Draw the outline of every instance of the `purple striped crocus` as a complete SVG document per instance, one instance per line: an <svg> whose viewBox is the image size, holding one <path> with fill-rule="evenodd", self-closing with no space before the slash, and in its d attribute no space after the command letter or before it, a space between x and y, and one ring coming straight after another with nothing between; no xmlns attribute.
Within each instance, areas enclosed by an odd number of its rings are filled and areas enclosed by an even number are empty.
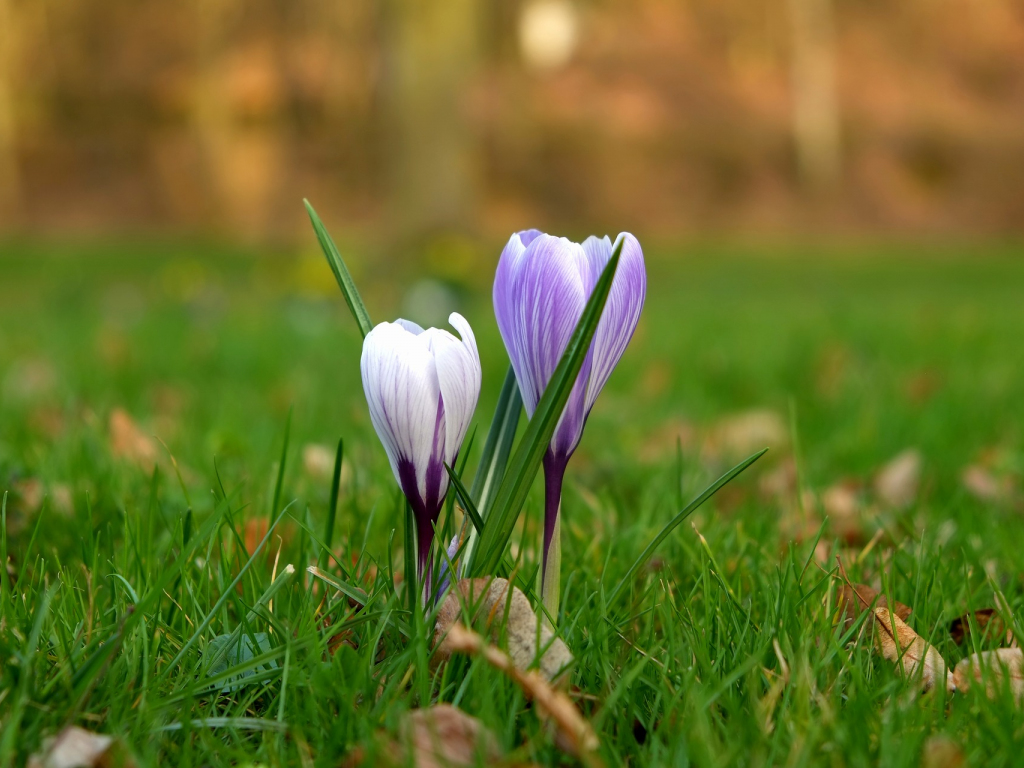
<svg viewBox="0 0 1024 768"><path fill-rule="evenodd" d="M527 414L531 417L566 348L597 280L613 253L613 243L607 236L601 239L591 236L581 244L532 230L514 233L501 254L492 291L498 326L512 363ZM646 273L641 249L634 235L621 233L622 250L617 270L595 335L544 458L545 508L542 577L542 597L553 615L557 610L559 591L560 549L558 537L561 490L567 462L579 443L588 416L598 396L621 357L638 323L646 292Z"/></svg>
<svg viewBox="0 0 1024 768"><path fill-rule="evenodd" d="M386 451L395 477L414 511L416 521L418 549L417 570L418 582L422 585L430 558L434 529L450 483L443 464L453 466L467 431L478 400L481 382L481 367L474 334L468 322L460 314L452 313L448 320L461 336L461 341L446 330L434 328L425 330L414 323L401 319L375 326L364 339L361 361L361 374L372 423Z"/></svg>

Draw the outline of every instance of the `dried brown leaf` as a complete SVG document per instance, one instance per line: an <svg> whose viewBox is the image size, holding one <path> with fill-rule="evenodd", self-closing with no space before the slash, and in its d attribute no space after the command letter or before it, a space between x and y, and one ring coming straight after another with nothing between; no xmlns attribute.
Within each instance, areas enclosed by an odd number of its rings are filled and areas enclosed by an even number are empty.
<svg viewBox="0 0 1024 768"><path fill-rule="evenodd" d="M845 626L845 630L849 630L865 611L875 608L888 608L888 597L866 584L841 583L836 604L841 613ZM900 619L905 621L912 612L911 608L897 601L895 605L895 612Z"/></svg>
<svg viewBox="0 0 1024 768"><path fill-rule="evenodd" d="M707 436L704 447L704 454L714 460L740 458L766 447L778 449L788 444L789 431L785 420L775 411L764 409L756 409L726 416L714 425Z"/></svg>
<svg viewBox="0 0 1024 768"><path fill-rule="evenodd" d="M599 742L596 733L565 692L555 688L536 670L524 671L518 667L510 656L494 646L487 643L483 637L459 623L454 623L448 632L447 641L450 652L482 657L490 664L504 673L517 684L538 707L542 713L554 723L561 738L558 743L565 745L573 755L589 766L602 766L598 753Z"/></svg>
<svg viewBox="0 0 1024 768"><path fill-rule="evenodd" d="M907 507L916 500L923 460L920 452L915 449L907 449L896 456L880 469L875 478L874 489L879 500L889 507L898 508Z"/></svg>
<svg viewBox="0 0 1024 768"><path fill-rule="evenodd" d="M962 472L961 481L968 492L980 501L987 502L1003 502L1011 498L1013 494L1013 487L1012 482L1008 477L999 478L988 468L979 464L967 466Z"/></svg>
<svg viewBox="0 0 1024 768"><path fill-rule="evenodd" d="M875 607L874 612L876 628L875 637L876 647L883 657L899 666L907 678L913 679L919 676L924 691L940 686L951 692L956 690L952 674L940 654L901 619L887 608Z"/></svg>
<svg viewBox="0 0 1024 768"><path fill-rule="evenodd" d="M303 446L302 453L302 465L306 474L315 479L323 480L332 478L335 460L335 454L328 445L310 443Z"/></svg>
<svg viewBox="0 0 1024 768"><path fill-rule="evenodd" d="M950 634L955 643L961 646L971 633L971 626L970 619L973 615L974 622L982 636L981 640L998 638L1003 639L1009 644L1013 639L1012 631L1008 629L1004 621L995 608L983 608L975 611L971 614L966 614L953 620L950 625Z"/></svg>
<svg viewBox="0 0 1024 768"><path fill-rule="evenodd" d="M116 408L111 413L109 420L109 431L111 452L117 457L125 459L141 467L148 472L152 472L159 454L156 442L147 434L140 429L128 413L120 408Z"/></svg>
<svg viewBox="0 0 1024 768"><path fill-rule="evenodd" d="M965 756L958 743L947 736L940 734L929 737L924 744L921 759L921 768L961 768L965 763Z"/></svg>
<svg viewBox="0 0 1024 768"><path fill-rule="evenodd" d="M29 477L18 480L14 485L13 489L16 495L15 500L20 511L27 513L33 513L39 510L43 502L44 496L44 488L42 482L37 478L33 477Z"/></svg>
<svg viewBox="0 0 1024 768"><path fill-rule="evenodd" d="M339 632L332 635L328 640L328 645L327 649L329 654L333 656L342 646L347 646L353 649L358 648L354 633L349 629L344 629Z"/></svg>
<svg viewBox="0 0 1024 768"><path fill-rule="evenodd" d="M391 768L412 766L416 768L465 768L498 761L501 756L496 738L480 721L449 704L440 704L421 709L411 710L403 715L396 738L387 741L374 766L382 765ZM352 751L342 765L346 768L355 768L369 765L367 750L361 746Z"/></svg>
<svg viewBox="0 0 1024 768"><path fill-rule="evenodd" d="M1008 681L1011 691L1019 703L1024 697L1024 651L1019 648L1002 648L972 655L960 661L954 670L953 677L957 689L966 692L977 683L985 683L985 693L993 699Z"/></svg>
<svg viewBox="0 0 1024 768"><path fill-rule="evenodd" d="M111 736L93 733L77 726L70 726L62 731L55 737L46 739L43 743L41 752L28 757L28 768L110 768L114 766L129 766L133 764L126 756L117 753L114 740Z"/></svg>
<svg viewBox="0 0 1024 768"><path fill-rule="evenodd" d="M561 684L567 683L573 657L567 646L554 632L547 622L539 619L523 592L514 586L510 597L508 580L495 578L491 579L462 579L458 585L458 594L453 590L446 598L437 616L434 633L435 649L435 661L444 661L450 656L451 650L446 634L457 621L484 621L493 643L503 635L507 640L507 650L517 668L524 670L536 664L546 679ZM463 617L463 603L475 613L470 617Z"/></svg>
<svg viewBox="0 0 1024 768"><path fill-rule="evenodd" d="M833 532L847 544L862 544L866 539L864 521L861 512L861 504L858 492L858 484L852 481L841 481L831 486L822 493L821 502L824 512L828 516Z"/></svg>
<svg viewBox="0 0 1024 768"><path fill-rule="evenodd" d="M412 764L418 768L456 768L462 766L475 766L481 764L481 760L494 761L500 757L497 740L491 732L477 719L448 704L439 704L428 708L412 710L404 717L397 746L396 764L408 765L408 758L412 756Z"/></svg>
<svg viewBox="0 0 1024 768"><path fill-rule="evenodd" d="M645 463L664 461L666 456L672 456L680 448L685 451L692 450L696 444L698 431L692 423L679 417L665 419L659 427L645 437L643 443L639 448L638 458Z"/></svg>
<svg viewBox="0 0 1024 768"><path fill-rule="evenodd" d="M758 488L761 495L767 500L788 498L795 493L797 485L797 476L796 463L792 457L787 457L774 468L762 473L758 481Z"/></svg>

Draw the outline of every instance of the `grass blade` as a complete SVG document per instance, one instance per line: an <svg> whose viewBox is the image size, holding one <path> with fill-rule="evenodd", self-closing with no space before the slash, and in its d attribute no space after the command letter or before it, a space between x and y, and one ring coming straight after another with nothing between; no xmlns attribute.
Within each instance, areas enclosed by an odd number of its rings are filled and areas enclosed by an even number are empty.
<svg viewBox="0 0 1024 768"><path fill-rule="evenodd" d="M7 765L13 764L13 757L20 735L21 721L30 701L30 692L35 679L33 668L36 659L38 646L44 623L49 614L51 604L61 584L59 582L52 585L41 597L36 608L33 624L20 655L20 664L18 688L14 696L14 703L6 717L0 742L0 764Z"/></svg>
<svg viewBox="0 0 1024 768"><path fill-rule="evenodd" d="M164 679L175 670L187 653L214 619L224 604L233 596L235 588L255 561L279 523L283 519L291 505L291 502L278 516L269 527L267 531L247 561L240 569L203 620L193 632L189 640L184 643L174 658L162 671L159 679Z"/></svg>
<svg viewBox="0 0 1024 768"><path fill-rule="evenodd" d="M719 490L760 458L769 449L765 448L749 457L728 471L692 501L668 523L663 528L655 538L651 541L638 558L630 567L608 597L607 604L612 604L616 598L625 588L636 572L644 565L664 539L681 523L691 514Z"/></svg>
<svg viewBox="0 0 1024 768"><path fill-rule="evenodd" d="M472 484L471 495L475 501L482 518L486 518L487 511L505 471L522 410L522 400L513 368L509 365L484 446L479 465Z"/></svg>
<svg viewBox="0 0 1024 768"><path fill-rule="evenodd" d="M341 255L318 215L308 200L304 199L304 204L321 247L341 289L345 299L363 337L367 335L372 328L370 317L348 269Z"/></svg>
<svg viewBox="0 0 1024 768"><path fill-rule="evenodd" d="M189 727L193 729L204 728L214 729L219 728L233 729L243 731L266 731L282 733L287 732L287 724L282 722L252 717L208 717L189 720ZM184 724L176 721L153 729L151 733L159 733L183 730Z"/></svg>
<svg viewBox="0 0 1024 768"><path fill-rule="evenodd" d="M509 365L498 400L469 496L463 496L464 500L472 497L481 520L486 518L493 500L495 492L504 475L522 411L522 401L513 367ZM465 545L464 562L471 561L480 536L481 528L473 527L468 532Z"/></svg>
<svg viewBox="0 0 1024 768"><path fill-rule="evenodd" d="M410 504L403 494L402 499L404 503L405 516L404 539L404 579L407 591L407 606L411 613L415 610L415 604L418 599L417 590L420 586L418 582L416 568L417 548L417 534L415 517Z"/></svg>
<svg viewBox="0 0 1024 768"><path fill-rule="evenodd" d="M463 506L467 516L471 522L474 534L482 531L485 525L473 500L457 473L446 464L445 467L448 473L453 487ZM507 555L503 557L502 568L504 573L512 573L516 566ZM460 555L467 563L469 559L468 543L463 545L464 549L460 549ZM533 592L527 589L528 585L523 585L523 591L532 598Z"/></svg>
<svg viewBox="0 0 1024 768"><path fill-rule="evenodd" d="M201 663L205 670L210 670L226 657L230 650L238 644L242 635L243 628L246 623L254 623L260 616L259 609L267 606L279 590L287 584L295 573L293 564L288 564L247 613L244 622L240 622L228 636L227 640L219 650L209 655Z"/></svg>
<svg viewBox="0 0 1024 768"><path fill-rule="evenodd" d="M153 606L159 601L172 581L180 579L183 568L193 557L198 548L211 537L219 526L228 507L228 500L224 499L215 506L214 514L205 523L195 537L191 537L183 546L181 551L174 561L161 571L161 576L136 606L127 615L114 635L101 639L97 638L90 644L91 652L84 662L75 670L70 683L72 691L77 691L91 684L106 662L120 646L120 640L134 630L135 626L151 611ZM54 694L51 687L43 696L43 702L49 701Z"/></svg>
<svg viewBox="0 0 1024 768"><path fill-rule="evenodd" d="M271 515L277 511L283 486L283 482L285 473L290 436L290 431L292 416L292 409L290 408L286 422L282 449L275 486L271 510Z"/></svg>
<svg viewBox="0 0 1024 768"><path fill-rule="evenodd" d="M536 475L589 348L604 307L618 263L624 241L620 238L589 299L564 353L548 384L528 427L495 494L493 506L488 513L483 534L469 564L469 576L491 575L500 562L533 480Z"/></svg>
<svg viewBox="0 0 1024 768"><path fill-rule="evenodd" d="M337 508L339 498L342 467L344 446L343 438L338 441L330 495L330 499L328 511L328 518L325 526L324 539L325 549L330 550L332 545L333 535L336 520Z"/></svg>
<svg viewBox="0 0 1024 768"><path fill-rule="evenodd" d="M476 532L481 533L484 527L484 522L480 515L471 495L467 490L456 472L445 462L444 466L449 476L450 481L460 501Z"/></svg>
<svg viewBox="0 0 1024 768"><path fill-rule="evenodd" d="M6 600L11 591L7 571L8 554L7 535L7 502L8 494L5 490L0 507L0 607L5 606Z"/></svg>

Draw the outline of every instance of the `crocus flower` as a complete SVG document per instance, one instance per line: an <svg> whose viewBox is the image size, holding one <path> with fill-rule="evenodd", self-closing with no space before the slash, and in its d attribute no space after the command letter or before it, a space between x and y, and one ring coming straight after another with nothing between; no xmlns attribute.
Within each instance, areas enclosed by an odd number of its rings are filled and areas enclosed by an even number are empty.
<svg viewBox="0 0 1024 768"><path fill-rule="evenodd" d="M611 239L590 237L581 244L530 230L514 234L502 252L495 277L493 299L498 326L511 360L527 413L531 417L565 350L596 283L614 250ZM621 233L622 252L606 304L588 352L559 421L543 461L545 484L545 522L543 547L542 596L552 614L557 610L560 550L557 540L562 481L569 458L579 443L587 417L632 336L638 322L646 292L646 274L640 243L630 233Z"/></svg>
<svg viewBox="0 0 1024 768"><path fill-rule="evenodd" d="M460 314L452 313L448 321L460 334L461 340L445 330L435 328L425 329L404 319L377 325L364 339L361 361L362 381L373 425L387 453L393 473L415 513L418 548L417 575L421 584L429 562L434 529L450 483L443 464L453 465L465 437L478 399L481 382L481 368L475 338L469 323Z"/></svg>

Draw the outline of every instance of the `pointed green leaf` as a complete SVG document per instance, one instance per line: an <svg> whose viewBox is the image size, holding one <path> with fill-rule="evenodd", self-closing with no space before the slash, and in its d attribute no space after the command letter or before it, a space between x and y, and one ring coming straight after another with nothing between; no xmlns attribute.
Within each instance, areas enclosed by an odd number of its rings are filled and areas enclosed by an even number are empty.
<svg viewBox="0 0 1024 768"><path fill-rule="evenodd" d="M471 496L475 501L481 517L485 519L491 502L504 474L518 425L522 408L522 401L514 371L510 364L501 390L494 415L486 440L471 490Z"/></svg>
<svg viewBox="0 0 1024 768"><path fill-rule="evenodd" d="M663 540L681 523L693 512L724 486L760 458L769 449L765 448L745 460L728 471L715 482L707 488L662 528L658 535L651 541L634 563L630 567L608 597L607 603L610 605L628 584L633 575L644 565Z"/></svg>
<svg viewBox="0 0 1024 768"><path fill-rule="evenodd" d="M372 328L372 324L369 315L347 267L339 251L316 212L308 200L303 200L320 245L341 289L345 299L363 337L367 335Z"/></svg>

